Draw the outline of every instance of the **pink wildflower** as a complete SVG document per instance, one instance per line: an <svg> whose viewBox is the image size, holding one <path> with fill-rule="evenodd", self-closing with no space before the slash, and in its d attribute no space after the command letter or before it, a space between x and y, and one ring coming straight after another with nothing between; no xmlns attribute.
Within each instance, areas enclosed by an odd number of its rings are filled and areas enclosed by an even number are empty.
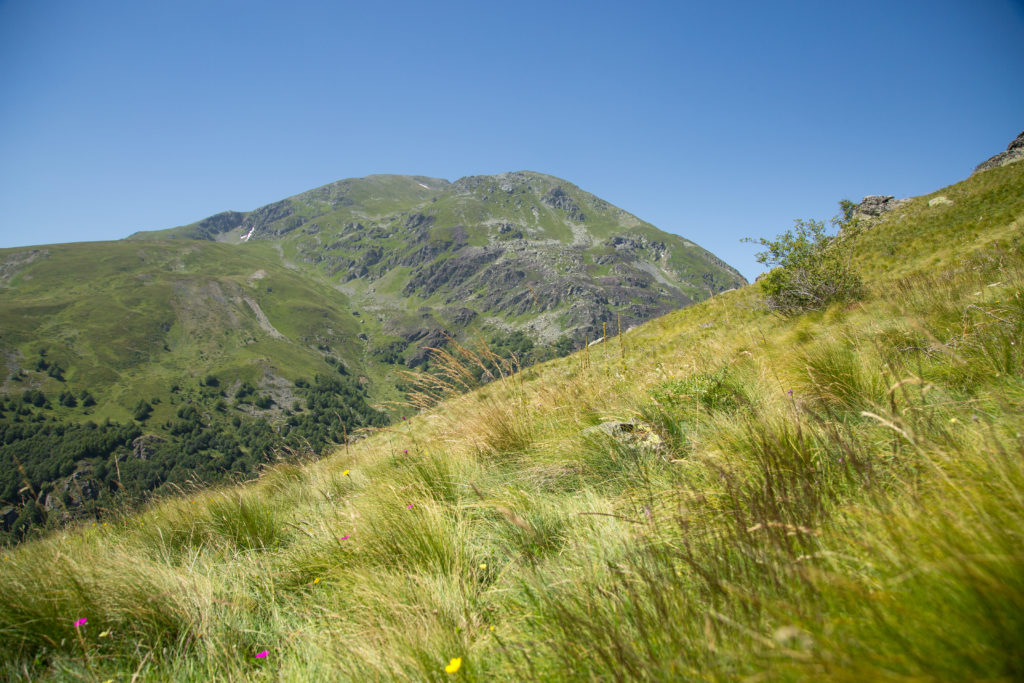
<svg viewBox="0 0 1024 683"><path fill-rule="evenodd" d="M83 617L75 621L74 624L75 627L78 628L86 624L87 622L87 618Z"/></svg>
<svg viewBox="0 0 1024 683"><path fill-rule="evenodd" d="M267 658L268 654L269 654L268 650L263 650L255 655L256 658L261 658L259 659Z"/></svg>

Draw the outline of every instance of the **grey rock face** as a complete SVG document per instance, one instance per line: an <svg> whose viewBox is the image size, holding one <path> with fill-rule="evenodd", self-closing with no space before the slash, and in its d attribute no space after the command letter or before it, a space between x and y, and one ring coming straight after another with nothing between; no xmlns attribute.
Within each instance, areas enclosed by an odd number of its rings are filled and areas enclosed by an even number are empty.
<svg viewBox="0 0 1024 683"><path fill-rule="evenodd" d="M1024 159L1024 131L1009 144L1006 151L1000 153L990 158L976 167L974 173L978 173L1019 161Z"/></svg>
<svg viewBox="0 0 1024 683"><path fill-rule="evenodd" d="M560 186L556 186L543 195L541 201L549 207L566 211L567 217L575 222L580 223L585 222L585 215L580 208L566 192Z"/></svg>
<svg viewBox="0 0 1024 683"><path fill-rule="evenodd" d="M640 421L609 421L583 430L584 435L594 436L603 434L626 445L638 446L642 448L656 449L664 443L661 437L653 430L652 426Z"/></svg>
<svg viewBox="0 0 1024 683"><path fill-rule="evenodd" d="M209 240L213 240L218 235L236 228L243 224L246 214L233 211L225 211L203 220L196 224L194 228L188 236L192 239Z"/></svg>
<svg viewBox="0 0 1024 683"><path fill-rule="evenodd" d="M428 228L434 224L435 217L416 212L417 213L410 214L405 223L405 228L410 230L422 227Z"/></svg>
<svg viewBox="0 0 1024 683"><path fill-rule="evenodd" d="M157 447L166 440L154 435L143 435L132 441L132 452L133 456L141 460L148 460L150 456L154 453Z"/></svg>
<svg viewBox="0 0 1024 683"><path fill-rule="evenodd" d="M853 218L875 218L892 209L898 204L894 196L871 195L865 197L859 205L854 209Z"/></svg>

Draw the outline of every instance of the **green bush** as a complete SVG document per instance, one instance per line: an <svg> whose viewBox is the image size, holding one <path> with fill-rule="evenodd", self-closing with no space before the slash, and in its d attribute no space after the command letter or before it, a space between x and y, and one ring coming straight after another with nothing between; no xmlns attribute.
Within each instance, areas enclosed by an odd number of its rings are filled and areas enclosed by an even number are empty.
<svg viewBox="0 0 1024 683"><path fill-rule="evenodd" d="M151 405L144 400L140 400L138 404L135 407L133 415L134 419L141 422L147 420L150 416L153 410Z"/></svg>
<svg viewBox="0 0 1024 683"><path fill-rule="evenodd" d="M774 241L761 238L758 242L768 249L757 255L757 261L773 268L759 280L768 308L783 315L795 315L809 311L823 309L834 302L858 300L864 294L863 279L851 268L849 244L854 236L854 224L833 218L833 225L845 228L841 236L833 237L826 234L824 222L796 220L793 229L780 235Z"/></svg>

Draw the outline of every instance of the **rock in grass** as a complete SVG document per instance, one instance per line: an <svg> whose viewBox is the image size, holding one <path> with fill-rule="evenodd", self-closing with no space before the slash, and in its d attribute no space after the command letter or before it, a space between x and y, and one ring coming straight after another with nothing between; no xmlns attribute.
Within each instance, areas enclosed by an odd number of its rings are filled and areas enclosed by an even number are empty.
<svg viewBox="0 0 1024 683"><path fill-rule="evenodd" d="M597 425L584 429L582 434L590 436L604 434L622 443L647 448L657 448L663 444L662 438L654 432L651 426L640 421L607 421Z"/></svg>

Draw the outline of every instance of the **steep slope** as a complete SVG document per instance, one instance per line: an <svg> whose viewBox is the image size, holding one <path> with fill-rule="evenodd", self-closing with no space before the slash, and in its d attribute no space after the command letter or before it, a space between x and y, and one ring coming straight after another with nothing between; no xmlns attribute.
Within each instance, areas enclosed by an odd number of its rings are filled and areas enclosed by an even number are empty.
<svg viewBox="0 0 1024 683"><path fill-rule="evenodd" d="M374 375L377 366L364 362L364 345L357 336L362 328L343 295L284 268L265 244L243 251L223 245L198 242L163 244L111 242L60 245L0 251L2 298L0 302L0 345L6 353L3 389L38 388L50 394L68 384L89 389L101 403L94 413L100 418L125 419L136 400L165 395L172 383L187 379L199 380L212 371L226 386L247 381L270 387L282 379L335 370L325 359L331 355L343 361L353 374ZM49 362L64 369L62 382L44 373L33 373L41 350Z"/></svg>
<svg viewBox="0 0 1024 683"><path fill-rule="evenodd" d="M60 532L6 552L0 583L0 669L9 679L146 677L164 680L455 680L813 680L1015 680L1021 677L1020 641L1024 630L1024 513L1024 347L1024 163L992 169L883 215L855 239L853 265L867 277L866 299L787 319L760 309L756 285L657 318L614 341L536 367L447 402L314 463L278 465L254 483L161 502L142 514Z"/></svg>
<svg viewBox="0 0 1024 683"><path fill-rule="evenodd" d="M225 212L189 226L132 236L136 239L188 238L251 243L269 241L277 244L286 262L329 278L360 307L386 322L383 331L400 345L425 339L440 344L445 333L458 334L467 327L489 331L523 330L536 342L551 343L566 333L577 346L604 333L602 323L629 326L745 283L736 271L688 240L662 231L563 180L537 173L520 172L489 176L471 176L454 181L414 176L378 176L340 181L246 213ZM406 356L415 365L424 359L415 346Z"/></svg>
<svg viewBox="0 0 1024 683"><path fill-rule="evenodd" d="M318 450L347 438L353 430L387 420L379 406L401 400L404 369L426 365L432 347L483 338L502 356L515 354L523 364L565 353L606 332L611 333L743 281L736 273L699 247L656 229L561 180L530 172L447 181L422 177L380 176L342 181L246 213L226 212L189 226L135 236L121 242L57 245L0 251L0 358L4 370L0 383L0 531L25 528L99 509L161 487L249 476L284 449Z"/></svg>
<svg viewBox="0 0 1024 683"><path fill-rule="evenodd" d="M86 243L0 251L0 360L4 370L0 386L0 532L45 524L130 501L160 487L252 476L282 448L321 448L362 427L387 421L368 401L398 397L392 370L369 356L359 322L342 294L281 266L273 249L264 244L242 251L226 245L191 241L171 244L127 242Z"/></svg>

